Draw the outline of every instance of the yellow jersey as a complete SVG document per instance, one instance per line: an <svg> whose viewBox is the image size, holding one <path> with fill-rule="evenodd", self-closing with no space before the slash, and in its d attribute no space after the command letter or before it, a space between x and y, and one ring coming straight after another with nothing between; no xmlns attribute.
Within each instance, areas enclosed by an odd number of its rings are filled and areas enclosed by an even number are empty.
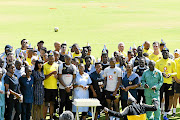
<svg viewBox="0 0 180 120"><path fill-rule="evenodd" d="M26 60L31 67L32 65L31 60L32 59L27 57Z"/></svg>
<svg viewBox="0 0 180 120"><path fill-rule="evenodd" d="M177 78L180 79L180 58L179 58L175 59L175 60L177 72Z"/></svg>
<svg viewBox="0 0 180 120"><path fill-rule="evenodd" d="M160 53L157 55L156 56L153 52L149 57L149 59L155 61L155 62L160 59L162 58L162 54Z"/></svg>
<svg viewBox="0 0 180 120"><path fill-rule="evenodd" d="M146 53L148 53L149 57L153 52L153 50L149 48L148 50L144 49L143 50L143 54Z"/></svg>
<svg viewBox="0 0 180 120"><path fill-rule="evenodd" d="M168 78L163 77L164 81L164 83L171 84L172 84L172 77L176 75L177 74L176 69L176 64L173 60L168 58L169 59L161 59L157 61L155 67L160 70L160 71L165 73L167 76L167 74L171 74L172 75Z"/></svg>
<svg viewBox="0 0 180 120"><path fill-rule="evenodd" d="M127 53L123 51L124 52L120 52L119 50L120 55L124 55L122 56L127 57Z"/></svg>
<svg viewBox="0 0 180 120"><path fill-rule="evenodd" d="M81 53L77 54L76 53L72 53L72 57L74 58L77 57L81 57Z"/></svg>
<svg viewBox="0 0 180 120"><path fill-rule="evenodd" d="M54 75L53 73L50 77L44 80L44 88L49 89L57 89L57 80L54 76ZM56 63L51 64L53 65L49 65L48 62L44 64L44 75L47 75L54 71L57 71L58 69L58 64Z"/></svg>

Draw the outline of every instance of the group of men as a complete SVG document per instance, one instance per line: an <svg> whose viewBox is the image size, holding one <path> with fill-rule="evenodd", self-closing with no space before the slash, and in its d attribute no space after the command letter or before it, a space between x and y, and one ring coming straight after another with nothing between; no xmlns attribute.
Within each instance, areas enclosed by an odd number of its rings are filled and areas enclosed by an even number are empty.
<svg viewBox="0 0 180 120"><path fill-rule="evenodd" d="M90 98L97 98L103 107L98 107L95 117L96 120L104 106L115 111L119 112L120 106L120 100L124 110L127 106L126 100L128 91L136 98L138 103L145 103L152 106L152 99L156 98L159 104L153 116L152 110L147 112L147 118L150 120L161 120L161 113L163 113L163 119L167 120L168 119L167 115L173 106L173 111L172 116L176 116L176 111L177 101L180 95L180 50L178 49L174 50L174 55L170 53L164 41L152 43L153 51L150 47L150 42L145 41L143 45L136 47L135 45L126 52L124 51L125 45L122 41L118 45L118 50L114 52L112 57L109 55L108 50L105 45L101 53L100 59L96 59L91 53L91 46L89 45L80 48L78 44L76 43L70 46L71 51L67 51L67 43L54 42L54 50L48 50L44 45L44 41L39 41L37 44L37 49L33 48L32 47L28 40L24 39L21 42L21 48L19 48L14 51L12 45L6 45L5 50L0 56L0 77L6 74L8 64L13 64L17 63L15 66L18 73L14 75L19 78L25 73L25 69L17 67L20 60L21 62L20 66L30 66L32 71L34 70L36 61L40 60L43 61L43 71L45 78L43 83L44 89L44 96L43 115L42 119L46 119L47 110L50 104L50 119L55 119L56 108L59 108L59 114L62 114L65 106L65 110L72 110L73 93L73 88L76 83L75 79L78 72L78 65L83 62L84 66L84 72L88 73L92 81L92 82L89 88ZM9 90L3 88L0 83L0 103L5 98L1 97ZM4 112L5 107L5 103L0 106L0 114ZM106 113L106 119L113 119L120 120L116 117L110 116ZM125 115L120 117L127 119ZM163 108L165 103L165 109Z"/></svg>

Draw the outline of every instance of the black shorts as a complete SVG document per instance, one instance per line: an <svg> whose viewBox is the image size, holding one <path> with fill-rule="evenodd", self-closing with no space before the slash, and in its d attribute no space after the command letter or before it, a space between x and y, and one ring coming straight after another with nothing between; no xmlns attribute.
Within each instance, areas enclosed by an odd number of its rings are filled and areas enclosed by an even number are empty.
<svg viewBox="0 0 180 120"><path fill-rule="evenodd" d="M174 93L180 93L180 84L176 82L174 84Z"/></svg>
<svg viewBox="0 0 180 120"><path fill-rule="evenodd" d="M169 96L173 96L174 94L174 84L168 84L169 86L168 93L169 91Z"/></svg>
<svg viewBox="0 0 180 120"><path fill-rule="evenodd" d="M105 93L105 98L108 99L112 100L119 99L120 95L119 94L119 90L117 91L117 95L115 96L113 96L113 92L109 91L106 90Z"/></svg>
<svg viewBox="0 0 180 120"><path fill-rule="evenodd" d="M44 88L45 96L44 95L45 101L46 102L54 102L57 100L55 100L58 94L58 90L56 89L48 89Z"/></svg>

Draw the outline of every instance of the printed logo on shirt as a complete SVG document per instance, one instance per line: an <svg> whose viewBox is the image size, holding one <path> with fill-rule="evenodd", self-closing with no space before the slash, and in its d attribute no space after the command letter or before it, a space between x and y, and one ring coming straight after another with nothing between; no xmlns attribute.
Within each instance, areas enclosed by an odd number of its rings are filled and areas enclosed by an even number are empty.
<svg viewBox="0 0 180 120"><path fill-rule="evenodd" d="M116 71L114 71L114 74L116 74Z"/></svg>
<svg viewBox="0 0 180 120"><path fill-rule="evenodd" d="M168 66L171 66L171 63L168 63Z"/></svg>
<svg viewBox="0 0 180 120"><path fill-rule="evenodd" d="M161 59L161 57L158 58Z"/></svg>
<svg viewBox="0 0 180 120"><path fill-rule="evenodd" d="M113 75L109 75L109 80L113 80Z"/></svg>
<svg viewBox="0 0 180 120"><path fill-rule="evenodd" d="M66 69L66 67L63 67L63 69Z"/></svg>
<svg viewBox="0 0 180 120"><path fill-rule="evenodd" d="M139 69L136 71L139 72Z"/></svg>
<svg viewBox="0 0 180 120"><path fill-rule="evenodd" d="M167 67L164 67L164 71L168 70L167 69Z"/></svg>

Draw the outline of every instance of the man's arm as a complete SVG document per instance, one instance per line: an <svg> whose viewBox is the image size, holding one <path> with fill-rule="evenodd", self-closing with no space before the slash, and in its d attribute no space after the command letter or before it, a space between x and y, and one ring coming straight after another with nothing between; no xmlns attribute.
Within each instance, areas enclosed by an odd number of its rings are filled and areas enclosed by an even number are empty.
<svg viewBox="0 0 180 120"><path fill-rule="evenodd" d="M155 85L156 89L156 90L160 90L161 87L163 83L163 76L161 71L159 74L159 80L157 85Z"/></svg>
<svg viewBox="0 0 180 120"><path fill-rule="evenodd" d="M128 115L129 109L129 107L126 107L121 113L119 112L113 111L108 109L108 111L107 111L109 115L113 116L118 117L120 118L125 116Z"/></svg>
<svg viewBox="0 0 180 120"><path fill-rule="evenodd" d="M158 109L159 103L157 99L155 98L152 99L153 105L149 105L145 104L142 106L144 106L146 111L156 111Z"/></svg>

